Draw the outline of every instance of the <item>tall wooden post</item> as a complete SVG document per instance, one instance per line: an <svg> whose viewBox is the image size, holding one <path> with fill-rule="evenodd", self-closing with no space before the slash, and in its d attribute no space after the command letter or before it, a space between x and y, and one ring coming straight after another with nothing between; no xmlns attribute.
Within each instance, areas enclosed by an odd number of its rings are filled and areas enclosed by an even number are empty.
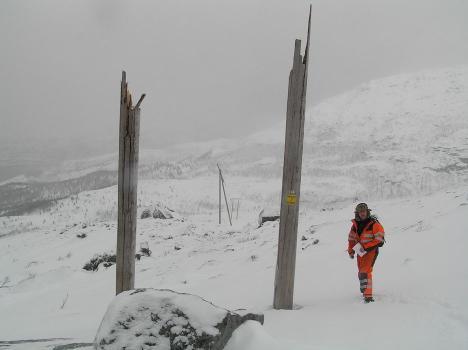
<svg viewBox="0 0 468 350"><path fill-rule="evenodd" d="M136 223L138 167L139 141L140 113L140 105L145 95L143 94L137 104L133 106L132 101L132 97L128 89L128 85L126 81L126 73L122 72L120 103L119 159L118 174L118 216L117 239L116 268L116 294L134 288L135 262Z"/></svg>
<svg viewBox="0 0 468 350"><path fill-rule="evenodd" d="M290 73L289 80L285 142L280 219L277 264L276 268L273 305L275 309L293 309L293 302L298 222L302 161L307 81L311 16L311 6L310 8L308 27L307 42L303 60L301 54L301 41L296 39L294 52L293 67Z"/></svg>

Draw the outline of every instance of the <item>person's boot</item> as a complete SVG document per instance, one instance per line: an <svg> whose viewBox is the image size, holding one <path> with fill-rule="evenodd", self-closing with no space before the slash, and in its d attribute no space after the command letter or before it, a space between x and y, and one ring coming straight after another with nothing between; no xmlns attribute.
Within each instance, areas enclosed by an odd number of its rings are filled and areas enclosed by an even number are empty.
<svg viewBox="0 0 468 350"><path fill-rule="evenodd" d="M364 298L364 302L367 303L373 302L375 301L373 297L371 296L365 296Z"/></svg>

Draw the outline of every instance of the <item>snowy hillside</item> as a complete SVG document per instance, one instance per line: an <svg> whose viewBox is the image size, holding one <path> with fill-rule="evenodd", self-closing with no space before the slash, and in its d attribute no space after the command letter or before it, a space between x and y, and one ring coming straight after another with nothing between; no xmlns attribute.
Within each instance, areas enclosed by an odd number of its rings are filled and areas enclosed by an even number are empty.
<svg viewBox="0 0 468 350"><path fill-rule="evenodd" d="M455 68L394 76L369 82L339 96L330 99L313 108L307 113L304 150L303 175L314 184L304 190L313 204L332 203L340 199L350 199L354 197L391 198L420 193L428 193L457 183L466 183L468 176L468 65ZM249 137L242 148L223 155L224 165L233 173L254 174L261 176L281 175L283 129L282 125Z"/></svg>

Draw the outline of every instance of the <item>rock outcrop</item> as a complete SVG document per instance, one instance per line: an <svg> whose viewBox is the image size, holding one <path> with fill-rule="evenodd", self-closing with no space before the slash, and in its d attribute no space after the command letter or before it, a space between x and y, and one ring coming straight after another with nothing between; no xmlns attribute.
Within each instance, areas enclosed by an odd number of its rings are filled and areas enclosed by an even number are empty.
<svg viewBox="0 0 468 350"><path fill-rule="evenodd" d="M139 289L124 292L116 296L108 308L97 333L94 343L94 348L104 350L121 349L194 350L222 350L229 340L234 330L247 320L254 320L263 324L264 315L239 311L233 312L214 305L198 296L166 290L154 289Z"/></svg>

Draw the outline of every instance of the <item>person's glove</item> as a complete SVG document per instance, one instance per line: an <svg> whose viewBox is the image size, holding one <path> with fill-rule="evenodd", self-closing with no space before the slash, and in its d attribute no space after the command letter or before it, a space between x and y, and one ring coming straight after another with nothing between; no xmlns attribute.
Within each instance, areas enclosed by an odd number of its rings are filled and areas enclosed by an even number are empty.
<svg viewBox="0 0 468 350"><path fill-rule="evenodd" d="M350 258L353 259L354 259L355 252L353 250L352 252L348 252Z"/></svg>

